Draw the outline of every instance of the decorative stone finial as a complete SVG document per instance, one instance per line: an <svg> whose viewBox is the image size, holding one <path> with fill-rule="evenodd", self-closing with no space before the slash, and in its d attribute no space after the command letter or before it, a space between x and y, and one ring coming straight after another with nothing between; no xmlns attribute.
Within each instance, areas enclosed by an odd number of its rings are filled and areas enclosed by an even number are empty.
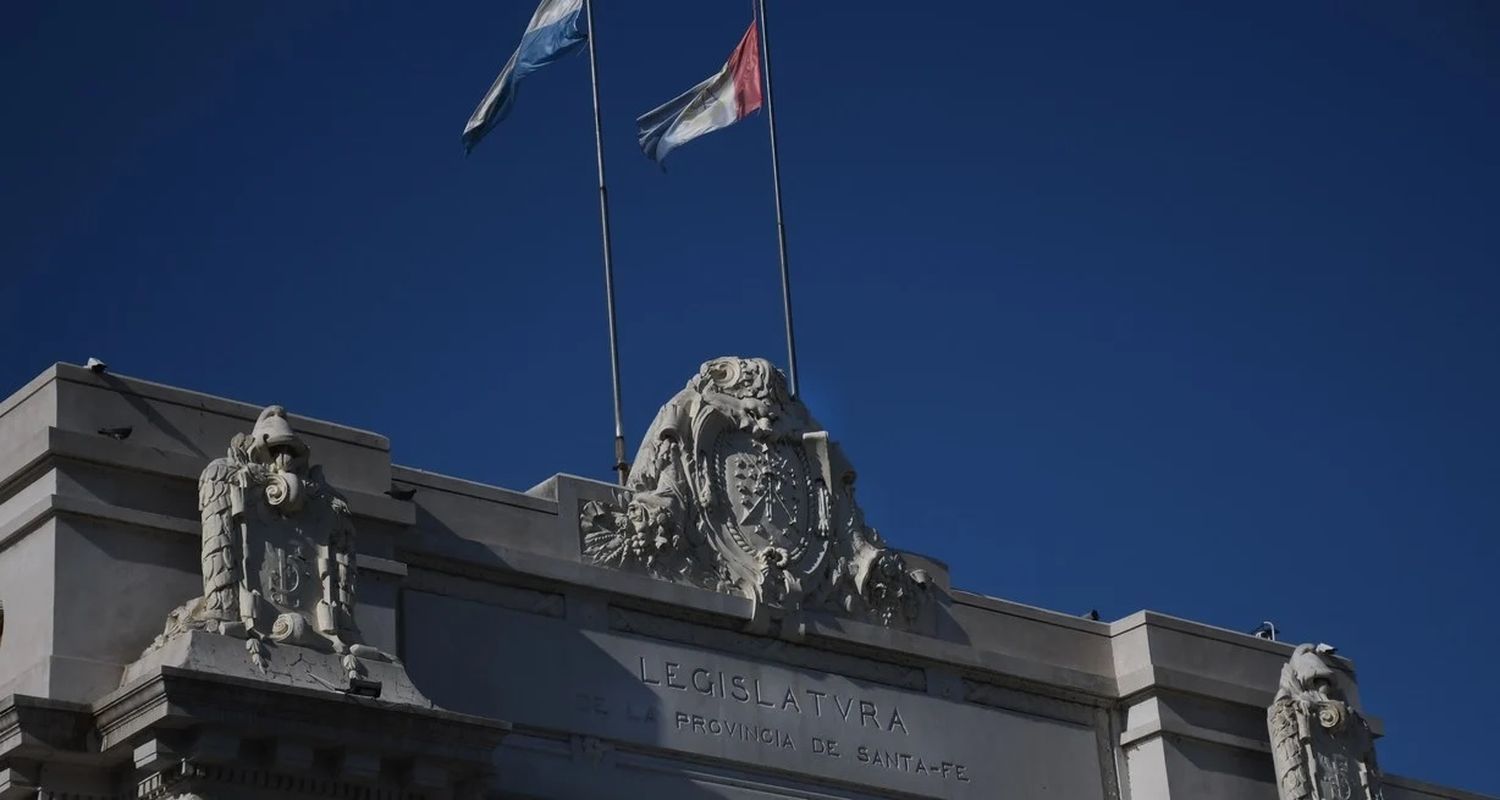
<svg viewBox="0 0 1500 800"><path fill-rule="evenodd" d="M386 664L378 672L398 685L400 700L427 703L410 685L395 659L364 643L355 619L356 579L355 531L347 502L327 483L319 466L310 466L310 449L292 427L282 406L273 405L262 410L251 432L234 436L225 457L211 461L200 475L198 501L202 529L201 554L203 593L170 613L164 630L127 674L127 681L152 664L182 660L201 664L204 653L212 652L219 669L237 669L222 662L226 643L241 640L254 675L346 691L354 689L377 690L379 682L368 681L370 663ZM305 655L275 655L282 646L299 649Z"/></svg>
<svg viewBox="0 0 1500 800"><path fill-rule="evenodd" d="M1329 660L1335 649L1325 644L1297 646L1281 674L1280 687L1268 711L1268 723L1280 800L1382 800L1379 773L1376 763L1373 736L1364 717L1348 703L1342 676Z"/></svg>
<svg viewBox="0 0 1500 800"><path fill-rule="evenodd" d="M912 625L928 598L926 573L908 568L901 555L886 546L877 531L866 525L854 493L855 473L840 449L812 419L804 404L790 397L783 375L764 359L725 357L706 362L689 384L660 410L642 443L618 504L590 501L580 509L585 557L597 563L644 572L654 577L750 597L773 618L804 607L830 609L866 621L895 626Z"/></svg>

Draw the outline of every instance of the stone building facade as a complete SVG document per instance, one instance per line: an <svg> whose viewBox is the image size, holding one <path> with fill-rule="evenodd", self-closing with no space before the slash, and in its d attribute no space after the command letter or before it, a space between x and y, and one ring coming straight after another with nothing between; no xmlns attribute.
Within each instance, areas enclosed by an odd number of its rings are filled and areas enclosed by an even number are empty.
<svg viewBox="0 0 1500 800"><path fill-rule="evenodd" d="M1146 611L1105 623L970 593L951 586L946 566L887 542L859 511L852 465L765 361L721 358L705 365L656 417L624 487L562 474L519 492L391 464L387 439L376 434L80 367L58 364L0 403L0 798L250 797L509 798L1013 798L1017 800L1271 799L1282 797L1480 800L1478 795L1376 772L1373 755L1379 724L1363 715L1350 663L1321 648L1298 648Z"/></svg>

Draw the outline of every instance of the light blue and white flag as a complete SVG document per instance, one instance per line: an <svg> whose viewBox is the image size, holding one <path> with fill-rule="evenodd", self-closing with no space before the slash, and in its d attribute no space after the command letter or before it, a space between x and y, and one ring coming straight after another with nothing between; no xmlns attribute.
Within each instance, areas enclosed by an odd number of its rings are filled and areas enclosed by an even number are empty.
<svg viewBox="0 0 1500 800"><path fill-rule="evenodd" d="M501 120L507 116L514 102L519 81L535 70L574 52L588 40L582 21L583 0L542 0L531 20L518 47L467 122L463 135L464 148L469 151Z"/></svg>

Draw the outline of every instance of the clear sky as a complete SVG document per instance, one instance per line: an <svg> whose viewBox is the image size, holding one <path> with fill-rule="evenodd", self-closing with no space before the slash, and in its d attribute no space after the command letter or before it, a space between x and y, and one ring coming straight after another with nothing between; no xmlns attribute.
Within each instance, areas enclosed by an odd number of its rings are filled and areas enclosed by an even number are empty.
<svg viewBox="0 0 1500 800"><path fill-rule="evenodd" d="M1110 620L1144 607L1240 630L1274 619L1288 639L1330 641L1357 662L1367 707L1388 726L1380 751L1386 770L1500 795L1494 762L1500 553L1500 318L1500 5L1488 0L1230 3L850 3L782 1L772 5L771 38L804 397L858 465L867 517L895 544L947 560L960 587L1075 614L1097 608ZM523 490L558 471L608 479L612 433L586 57L579 55L530 77L511 116L466 160L459 141L463 123L517 42L533 3L278 2L11 3L0 31L0 265L0 394L58 361L103 357L120 372L384 432L400 463ZM663 174L637 151L632 119L716 71L749 23L748 1L597 0L605 132L613 204L626 420L632 448L657 408L713 355L784 356L764 116L681 148Z"/></svg>

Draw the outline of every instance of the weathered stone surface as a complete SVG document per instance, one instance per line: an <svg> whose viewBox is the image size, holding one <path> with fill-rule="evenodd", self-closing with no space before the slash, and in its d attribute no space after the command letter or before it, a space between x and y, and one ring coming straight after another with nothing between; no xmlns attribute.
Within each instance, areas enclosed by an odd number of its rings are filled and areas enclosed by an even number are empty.
<svg viewBox="0 0 1500 800"><path fill-rule="evenodd" d="M1024 714L853 679L834 673L639 636L602 631L579 632L566 621L420 593L408 599L412 612L424 618L449 620L476 637L460 643L431 628L409 631L411 671L444 707L482 716L504 715L521 729L563 731L695 757L707 757L832 781L927 797L958 798L1023 797L1038 800L1083 800L1106 797L1095 720L1080 724L1071 704L1041 703ZM465 663L476 658L486 668L475 672ZM510 642L533 642L532 649L514 648Z"/></svg>
<svg viewBox="0 0 1500 800"><path fill-rule="evenodd" d="M282 406L264 408L250 434L235 434L224 457L211 461L199 477L198 507L202 529L201 552L203 594L171 612L163 632L123 674L127 683L165 665L231 675L252 675L291 685L345 692L359 682L373 692L390 679L393 699L430 706L391 656L365 644L355 620L356 535L347 501L327 483L320 468L310 464L310 449L292 427Z"/></svg>
<svg viewBox="0 0 1500 800"><path fill-rule="evenodd" d="M162 667L97 701L92 715L99 746L105 753L129 751L135 771L131 776L135 795L141 799L193 792L205 797L292 797L309 796L443 798L460 792L473 797L491 771L492 752L510 729L507 723L440 710L279 684L262 678L244 679L201 670ZM417 762L426 763L425 775L413 774Z"/></svg>
<svg viewBox="0 0 1500 800"><path fill-rule="evenodd" d="M908 566L866 522L855 497L855 470L801 402L789 395L784 377L767 360L726 357L706 362L695 377L661 409L642 442L626 483L631 491L616 503L588 502L580 510L585 555L597 563L642 571L655 577L749 597L771 618L806 607L835 609L852 616L888 625L912 626L929 601L926 572Z"/></svg>
<svg viewBox="0 0 1500 800"><path fill-rule="evenodd" d="M1374 737L1364 717L1349 703L1340 672L1328 661L1334 649L1326 645L1299 644L1282 671L1279 689L1267 713L1270 738L1280 800L1382 800L1381 778L1375 760Z"/></svg>
<svg viewBox="0 0 1500 800"><path fill-rule="evenodd" d="M410 680L403 665L386 659L362 659L355 656L343 656L310 648L270 643L262 646L254 659L247 658L246 640L200 630L190 630L166 639L161 646L153 648L125 669L121 684L126 686L155 674L164 666L239 678L264 680L278 685L319 691L346 692L350 687L350 659L356 659L359 678L379 684L381 700L430 708L432 704Z"/></svg>
<svg viewBox="0 0 1500 800"><path fill-rule="evenodd" d="M347 512L282 515L307 524L261 532L260 565L206 585L198 477L234 436L256 427L262 407L59 364L0 406L0 735L0 798L193 796L212 799L366 797L690 798L860 800L941 797L1269 800L1278 790L1265 712L1292 647L1146 610L1109 623L962 591L939 561L904 552L905 574L927 573L916 619L878 614L850 572L823 573L792 557L778 575L741 559L725 584L597 557L581 530L580 512L590 502L606 509L606 543L633 498L685 483L659 476L630 487L559 474L522 493L390 464L388 440L376 434L300 417L282 417L326 469L325 481L284 460L281 470L346 500ZM719 368L682 400L704 412L690 455L708 467L708 497L751 504L752 514L709 517L718 541L684 527L689 556L714 576L734 533L761 523L766 545L788 548L799 531L815 533L805 556L827 546L831 564L863 550L822 539L792 478L823 475L813 422L790 427L772 378L751 364L749 385L711 394L733 371ZM338 624L340 597L315 569L324 615L276 557L265 559L267 541L295 563L294 537L306 534L316 548L353 555L336 587L357 588L355 633ZM219 634L192 622L142 659L168 612L188 598L233 584ZM733 491L713 477L744 454L784 483L769 494L786 502L764 517L753 469ZM1385 800L1487 800L1471 793L1382 775ZM348 694L348 654L383 688L380 700ZM241 615L239 586L249 576L251 594L290 589ZM276 620L294 613L312 639L275 638ZM1348 664L1333 658L1349 707L1361 706ZM322 535L342 517L358 539ZM359 658L355 641L402 659ZM95 431L132 425L128 441ZM831 449L829 478L849 466ZM252 505L268 483L244 484ZM667 409L657 421L700 417ZM836 521L858 505L834 503ZM258 667L245 644L264 646ZM177 619L206 620L187 607Z"/></svg>
<svg viewBox="0 0 1500 800"><path fill-rule="evenodd" d="M202 528L203 596L174 611L156 648L181 631L200 629L215 633L342 652L361 642L354 621L354 532L347 503L324 479L320 468L309 465L309 447L294 433L281 406L266 407L249 435L235 435L226 456L210 462L199 478L199 506Z"/></svg>

